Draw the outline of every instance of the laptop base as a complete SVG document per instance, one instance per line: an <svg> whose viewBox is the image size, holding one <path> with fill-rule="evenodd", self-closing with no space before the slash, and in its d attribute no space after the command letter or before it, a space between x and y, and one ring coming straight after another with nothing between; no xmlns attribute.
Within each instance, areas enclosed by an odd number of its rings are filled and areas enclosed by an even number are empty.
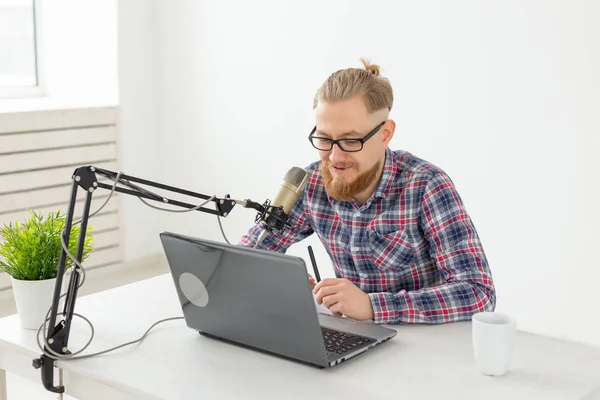
<svg viewBox="0 0 600 400"><path fill-rule="evenodd" d="M208 338L221 341L222 342L239 347L245 348L251 350L257 351L261 353L270 355L275 357L292 361L309 366L314 367L321 369L327 368L325 366L319 365L280 354L263 349L243 343L231 340L221 337L209 334L205 332L198 331L199 334Z"/></svg>

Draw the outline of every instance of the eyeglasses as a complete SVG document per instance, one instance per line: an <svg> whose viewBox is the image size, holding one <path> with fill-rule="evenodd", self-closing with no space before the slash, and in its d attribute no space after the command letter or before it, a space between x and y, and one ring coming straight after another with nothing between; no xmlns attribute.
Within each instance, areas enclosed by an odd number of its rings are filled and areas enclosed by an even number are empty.
<svg viewBox="0 0 600 400"><path fill-rule="evenodd" d="M313 136L316 130L316 125L312 130L308 138L312 145L312 146L321 151L329 151L333 149L333 145L337 144L342 151L349 152L357 152L362 150L364 143L378 132L385 123L387 121L383 121L365 136L363 138L343 139L335 140L323 137Z"/></svg>

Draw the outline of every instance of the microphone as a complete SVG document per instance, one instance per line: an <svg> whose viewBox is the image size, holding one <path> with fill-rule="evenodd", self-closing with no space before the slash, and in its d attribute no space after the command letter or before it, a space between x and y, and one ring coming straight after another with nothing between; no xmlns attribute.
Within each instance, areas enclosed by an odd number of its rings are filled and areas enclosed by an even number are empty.
<svg viewBox="0 0 600 400"><path fill-rule="evenodd" d="M255 247L262 242L268 232L278 231L283 229L285 225L289 225L289 213L297 202L308 181L309 174L303 168L297 167L292 167L286 174L281 184L280 190L273 201L262 214L260 218L260 224L264 230L255 245Z"/></svg>

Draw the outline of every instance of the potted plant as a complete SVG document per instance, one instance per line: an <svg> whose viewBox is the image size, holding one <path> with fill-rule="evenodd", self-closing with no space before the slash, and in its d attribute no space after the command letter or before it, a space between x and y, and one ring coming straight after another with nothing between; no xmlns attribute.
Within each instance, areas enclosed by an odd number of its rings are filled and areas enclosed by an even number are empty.
<svg viewBox="0 0 600 400"><path fill-rule="evenodd" d="M17 312L22 329L39 329L51 305L55 288L60 255L62 247L61 238L66 222L66 217L59 211L49 214L46 218L30 209L31 216L23 222L11 222L0 230L0 269L10 275ZM72 225L68 246L69 252L75 256L81 228L77 225ZM93 249L93 237L91 233L91 227L88 227L85 240L82 261L86 259L89 254ZM67 256L65 271L73 266L73 261Z"/></svg>

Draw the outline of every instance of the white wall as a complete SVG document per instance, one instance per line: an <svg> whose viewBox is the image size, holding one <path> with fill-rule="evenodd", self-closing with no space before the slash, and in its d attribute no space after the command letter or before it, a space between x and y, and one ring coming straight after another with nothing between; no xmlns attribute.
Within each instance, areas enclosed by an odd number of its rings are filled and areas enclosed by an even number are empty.
<svg viewBox="0 0 600 400"><path fill-rule="evenodd" d="M121 170L128 175L157 182L161 168L160 162L157 158L158 140L158 80L155 11L154 0L125 0L118 2L119 39L118 44L120 103L120 149L122 156ZM161 253L161 248L158 234L160 228L158 212L146 206L133 196L123 196L124 258L129 261Z"/></svg>
<svg viewBox="0 0 600 400"><path fill-rule="evenodd" d="M599 169L592 159L600 149L598 134L600 127L600 48L600 2L578 0L413 2L409 1L328 1L281 2L277 1L230 2L175 0L156 3L157 66L148 63L142 77L149 85L156 71L158 105L143 97L153 95L151 88L134 98L143 105L149 128L158 115L158 138L161 166L157 175L165 182L200 192L262 201L274 196L286 171L293 165L304 166L317 157L306 138L315 121L311 102L316 88L334 70L359 65L358 57L367 56L381 65L394 86L396 99L392 115L398 126L392 147L406 149L443 167L451 174L476 224L487 251L498 290L498 309L517 316L520 329L600 345L599 301L595 289L600 278L600 266L595 250L600 222L597 206ZM216 219L208 214L162 215L161 228L217 239L221 238ZM237 207L223 223L230 240L237 240L253 222L254 212ZM324 251L318 245L317 254L325 276L333 275ZM306 256L306 242L292 247L291 253ZM150 22L139 22L149 32ZM143 56L150 63L152 51Z"/></svg>

